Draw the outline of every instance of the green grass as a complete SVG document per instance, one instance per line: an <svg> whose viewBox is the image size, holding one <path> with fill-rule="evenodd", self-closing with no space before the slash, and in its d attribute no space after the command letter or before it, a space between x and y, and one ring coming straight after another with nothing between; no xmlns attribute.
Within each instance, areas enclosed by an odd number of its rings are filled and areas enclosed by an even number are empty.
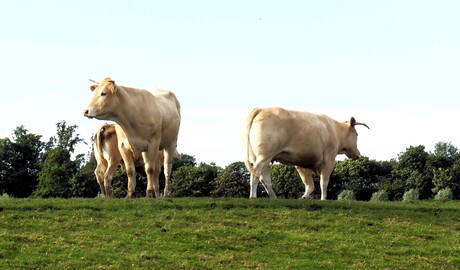
<svg viewBox="0 0 460 270"><path fill-rule="evenodd" d="M308 201L297 200L181 198L171 200L157 199L7 199L0 199L0 269L460 269L460 202L421 201L406 203L400 202Z"/></svg>

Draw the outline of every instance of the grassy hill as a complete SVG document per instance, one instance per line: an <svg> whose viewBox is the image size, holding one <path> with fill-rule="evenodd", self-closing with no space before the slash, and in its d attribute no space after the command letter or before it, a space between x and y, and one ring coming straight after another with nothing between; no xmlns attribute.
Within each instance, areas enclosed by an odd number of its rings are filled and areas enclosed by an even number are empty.
<svg viewBox="0 0 460 270"><path fill-rule="evenodd" d="M169 200L161 199L13 199L0 199L0 269L268 269L460 269L460 202L447 202L423 201L410 203L398 202L383 202L305 201L297 200L182 198Z"/></svg>

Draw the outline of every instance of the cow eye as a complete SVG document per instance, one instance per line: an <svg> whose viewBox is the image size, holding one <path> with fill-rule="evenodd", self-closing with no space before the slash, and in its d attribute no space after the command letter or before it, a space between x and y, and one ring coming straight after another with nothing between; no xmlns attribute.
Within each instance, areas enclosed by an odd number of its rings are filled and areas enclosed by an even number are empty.
<svg viewBox="0 0 460 270"><path fill-rule="evenodd" d="M108 94L104 91L102 91L101 94L101 96L106 96Z"/></svg>

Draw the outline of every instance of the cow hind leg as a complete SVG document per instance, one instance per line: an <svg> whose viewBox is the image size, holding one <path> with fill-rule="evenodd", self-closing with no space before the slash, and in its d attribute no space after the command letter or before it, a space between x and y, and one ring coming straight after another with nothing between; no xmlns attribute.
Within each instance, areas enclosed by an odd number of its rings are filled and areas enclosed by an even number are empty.
<svg viewBox="0 0 460 270"><path fill-rule="evenodd" d="M106 196L106 192L104 182L104 176L105 166L101 165L103 164L98 164L94 172L101 191L101 195L104 199Z"/></svg>
<svg viewBox="0 0 460 270"><path fill-rule="evenodd" d="M104 179L105 191L106 197L111 197L112 189L112 184L113 176L115 173L118 167L118 164L110 164L109 162L109 165L104 175Z"/></svg>
<svg viewBox="0 0 460 270"><path fill-rule="evenodd" d="M134 167L135 166L131 167L126 166L126 172L128 179L128 189L126 198L130 199L131 197L132 199L135 193L136 183L136 172Z"/></svg>
<svg viewBox="0 0 460 270"><path fill-rule="evenodd" d="M314 184L312 175L312 171L309 169L304 168L296 166L297 167L295 167L300 176L305 187L305 193L298 199L306 199L310 198L311 193L314 191Z"/></svg>
<svg viewBox="0 0 460 270"><path fill-rule="evenodd" d="M257 189L259 181L259 177L257 177L252 174L250 176L250 194L249 198L256 198L257 196Z"/></svg>
<svg viewBox="0 0 460 270"><path fill-rule="evenodd" d="M261 159L260 161L256 161L254 165L254 170L259 176L259 180L262 184L267 192L269 197L273 199L277 197L272 187L272 183L270 175L269 164L270 160L266 159Z"/></svg>

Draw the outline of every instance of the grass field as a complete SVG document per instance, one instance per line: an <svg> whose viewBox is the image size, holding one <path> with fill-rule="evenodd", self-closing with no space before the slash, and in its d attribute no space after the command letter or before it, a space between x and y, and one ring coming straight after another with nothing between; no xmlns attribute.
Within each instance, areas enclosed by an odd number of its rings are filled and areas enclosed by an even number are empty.
<svg viewBox="0 0 460 270"><path fill-rule="evenodd" d="M0 199L0 269L460 269L460 202L446 202L424 201L410 203L392 202L301 201L297 200L182 198L169 200L159 199L8 199Z"/></svg>

